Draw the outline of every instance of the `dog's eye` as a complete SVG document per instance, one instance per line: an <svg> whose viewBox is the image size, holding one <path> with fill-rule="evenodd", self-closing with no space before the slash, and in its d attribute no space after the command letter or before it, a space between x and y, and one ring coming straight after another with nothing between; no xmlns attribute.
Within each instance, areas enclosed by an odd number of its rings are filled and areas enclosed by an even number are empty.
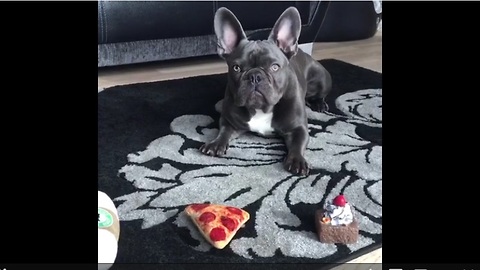
<svg viewBox="0 0 480 270"><path fill-rule="evenodd" d="M274 64L271 66L271 70L273 71L277 71L280 67L278 64Z"/></svg>
<svg viewBox="0 0 480 270"><path fill-rule="evenodd" d="M233 65L233 70L236 72L240 72L241 70L240 66L238 65Z"/></svg>

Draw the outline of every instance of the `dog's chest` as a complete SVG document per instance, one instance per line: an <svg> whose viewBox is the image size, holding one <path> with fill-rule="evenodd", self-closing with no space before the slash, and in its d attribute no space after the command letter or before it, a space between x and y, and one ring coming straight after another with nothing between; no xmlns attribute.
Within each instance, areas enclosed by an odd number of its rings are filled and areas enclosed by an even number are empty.
<svg viewBox="0 0 480 270"><path fill-rule="evenodd" d="M258 133L264 135L272 135L274 131L272 127L272 122L273 114L272 112L268 113L265 113L261 110L256 110L256 111L255 115L251 118L247 124L248 124L250 131Z"/></svg>

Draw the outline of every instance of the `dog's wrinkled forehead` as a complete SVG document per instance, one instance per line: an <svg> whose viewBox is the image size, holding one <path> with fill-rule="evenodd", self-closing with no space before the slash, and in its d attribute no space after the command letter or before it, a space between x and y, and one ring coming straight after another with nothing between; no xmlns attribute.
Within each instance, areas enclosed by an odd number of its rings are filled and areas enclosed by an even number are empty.
<svg viewBox="0 0 480 270"><path fill-rule="evenodd" d="M240 43L238 47L230 56L229 60L235 62L239 64L247 64L250 66L261 66L275 63L282 64L289 61L283 53L274 42L267 40L262 40L252 41L246 40Z"/></svg>

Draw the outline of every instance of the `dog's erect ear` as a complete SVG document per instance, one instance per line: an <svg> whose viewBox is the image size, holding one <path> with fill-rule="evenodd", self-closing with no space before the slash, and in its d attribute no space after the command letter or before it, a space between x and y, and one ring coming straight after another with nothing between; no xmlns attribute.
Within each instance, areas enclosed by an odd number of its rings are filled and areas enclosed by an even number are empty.
<svg viewBox="0 0 480 270"><path fill-rule="evenodd" d="M300 15L298 11L295 7L288 7L280 16L276 22L269 36L269 39L274 41L277 45L285 54L289 58L296 54L298 49L298 39L300 35L301 31L301 20Z"/></svg>
<svg viewBox="0 0 480 270"><path fill-rule="evenodd" d="M246 39L246 36L240 23L233 13L226 8L222 7L215 13L214 24L215 32L218 39L218 54L223 58L229 54L237 47L241 40Z"/></svg>

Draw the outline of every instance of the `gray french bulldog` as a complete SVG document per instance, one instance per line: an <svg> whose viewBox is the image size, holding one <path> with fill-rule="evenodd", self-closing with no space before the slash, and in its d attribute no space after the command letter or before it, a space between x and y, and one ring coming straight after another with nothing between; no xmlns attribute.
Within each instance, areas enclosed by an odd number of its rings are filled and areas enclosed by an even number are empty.
<svg viewBox="0 0 480 270"><path fill-rule="evenodd" d="M231 11L222 7L215 13L214 24L215 30L218 40L218 54L225 59L228 66L228 80L219 123L220 127L218 135L214 140L201 146L200 151L205 154L215 156L225 155L231 140L246 132L253 132L266 136L277 134L283 137L288 151L284 164L285 169L294 174L307 175L310 167L304 157L309 138L306 110L306 104L313 110L322 112L329 109L324 99L331 89L331 76L326 69L309 55L298 49L298 41L301 30L301 20L298 10L293 7L286 9L278 19L273 27L267 40L257 41L248 40L239 21Z"/></svg>

